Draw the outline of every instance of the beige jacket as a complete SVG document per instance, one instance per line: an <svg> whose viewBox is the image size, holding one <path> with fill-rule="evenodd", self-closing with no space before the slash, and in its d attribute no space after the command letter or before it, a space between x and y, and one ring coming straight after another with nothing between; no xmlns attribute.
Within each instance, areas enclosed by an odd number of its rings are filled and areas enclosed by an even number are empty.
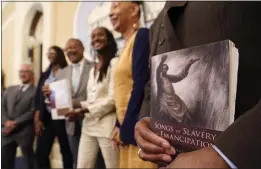
<svg viewBox="0 0 261 169"><path fill-rule="evenodd" d="M116 112L114 100L113 81L113 71L118 59L117 58L112 59L109 67L108 68L106 77L103 78L102 82L98 82L99 72L97 74L94 78L94 67L90 70L88 83L87 88L87 100L81 102L81 106L88 109L90 113L86 113L83 123L82 132L91 136L98 137L104 137L109 138L115 125L116 121Z"/></svg>

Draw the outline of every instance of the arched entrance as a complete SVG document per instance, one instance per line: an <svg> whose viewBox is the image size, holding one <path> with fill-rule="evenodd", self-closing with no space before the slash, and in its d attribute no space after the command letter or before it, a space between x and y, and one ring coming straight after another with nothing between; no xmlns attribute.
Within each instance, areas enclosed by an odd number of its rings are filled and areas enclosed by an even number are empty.
<svg viewBox="0 0 261 169"><path fill-rule="evenodd" d="M32 6L27 15L25 23L25 27L24 32L25 30L24 43L24 52L23 59L27 62L33 64L34 70L34 84L37 84L42 69L43 41L43 18L44 20L43 13L43 9L41 4L36 3Z"/></svg>

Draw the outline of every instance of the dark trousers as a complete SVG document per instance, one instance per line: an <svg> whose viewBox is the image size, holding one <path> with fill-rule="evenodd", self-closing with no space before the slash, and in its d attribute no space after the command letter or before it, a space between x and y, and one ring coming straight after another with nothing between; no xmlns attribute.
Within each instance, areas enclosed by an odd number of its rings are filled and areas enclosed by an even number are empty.
<svg viewBox="0 0 261 169"><path fill-rule="evenodd" d="M79 134L72 136L68 135L69 143L70 147L73 157L73 168L76 168L77 167L78 151L80 138L80 134Z"/></svg>
<svg viewBox="0 0 261 169"><path fill-rule="evenodd" d="M33 138L32 141L30 143L22 144L18 144L20 143L16 141L12 141L4 145L2 145L2 155L1 160L2 158L2 163L1 168L6 169L14 169L16 156L16 151L18 146L20 147L22 152L24 161L25 161L26 167L26 168L30 169L34 169L34 161L33 142Z"/></svg>
<svg viewBox="0 0 261 169"><path fill-rule="evenodd" d="M36 155L37 163L39 168L42 169L46 169L50 168L50 163L49 156L56 136L58 138L61 154L62 154L63 168L73 168L73 160L72 153L70 149L69 143L67 135L65 128L65 121L63 120L51 120L45 127L45 128L42 133L41 136L39 136L37 140Z"/></svg>

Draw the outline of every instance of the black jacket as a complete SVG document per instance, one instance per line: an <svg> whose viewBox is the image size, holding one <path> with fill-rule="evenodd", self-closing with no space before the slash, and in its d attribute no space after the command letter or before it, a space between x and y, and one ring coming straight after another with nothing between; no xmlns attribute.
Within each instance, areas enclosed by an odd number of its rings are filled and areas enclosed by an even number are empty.
<svg viewBox="0 0 261 169"><path fill-rule="evenodd" d="M39 110L40 114L40 119L44 124L48 123L52 120L51 115L48 111L46 107L46 105L44 101L45 99L44 93L43 93L42 89L45 83L46 79L48 79L49 76L51 72L51 68L50 68L45 72L41 73L41 75L37 86L35 98L35 107L36 111Z"/></svg>

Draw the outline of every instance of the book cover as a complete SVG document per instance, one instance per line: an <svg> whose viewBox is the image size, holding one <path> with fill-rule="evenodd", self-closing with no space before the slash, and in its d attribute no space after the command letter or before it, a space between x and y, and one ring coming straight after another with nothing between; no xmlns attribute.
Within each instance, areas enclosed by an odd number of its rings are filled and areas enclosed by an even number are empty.
<svg viewBox="0 0 261 169"><path fill-rule="evenodd" d="M151 68L151 106L152 128L158 135L170 141L176 149L178 153L189 151L211 146L218 137L234 120L235 102L237 82L238 56L238 52L233 43L228 40L218 42L189 48L170 52L152 57Z"/></svg>

